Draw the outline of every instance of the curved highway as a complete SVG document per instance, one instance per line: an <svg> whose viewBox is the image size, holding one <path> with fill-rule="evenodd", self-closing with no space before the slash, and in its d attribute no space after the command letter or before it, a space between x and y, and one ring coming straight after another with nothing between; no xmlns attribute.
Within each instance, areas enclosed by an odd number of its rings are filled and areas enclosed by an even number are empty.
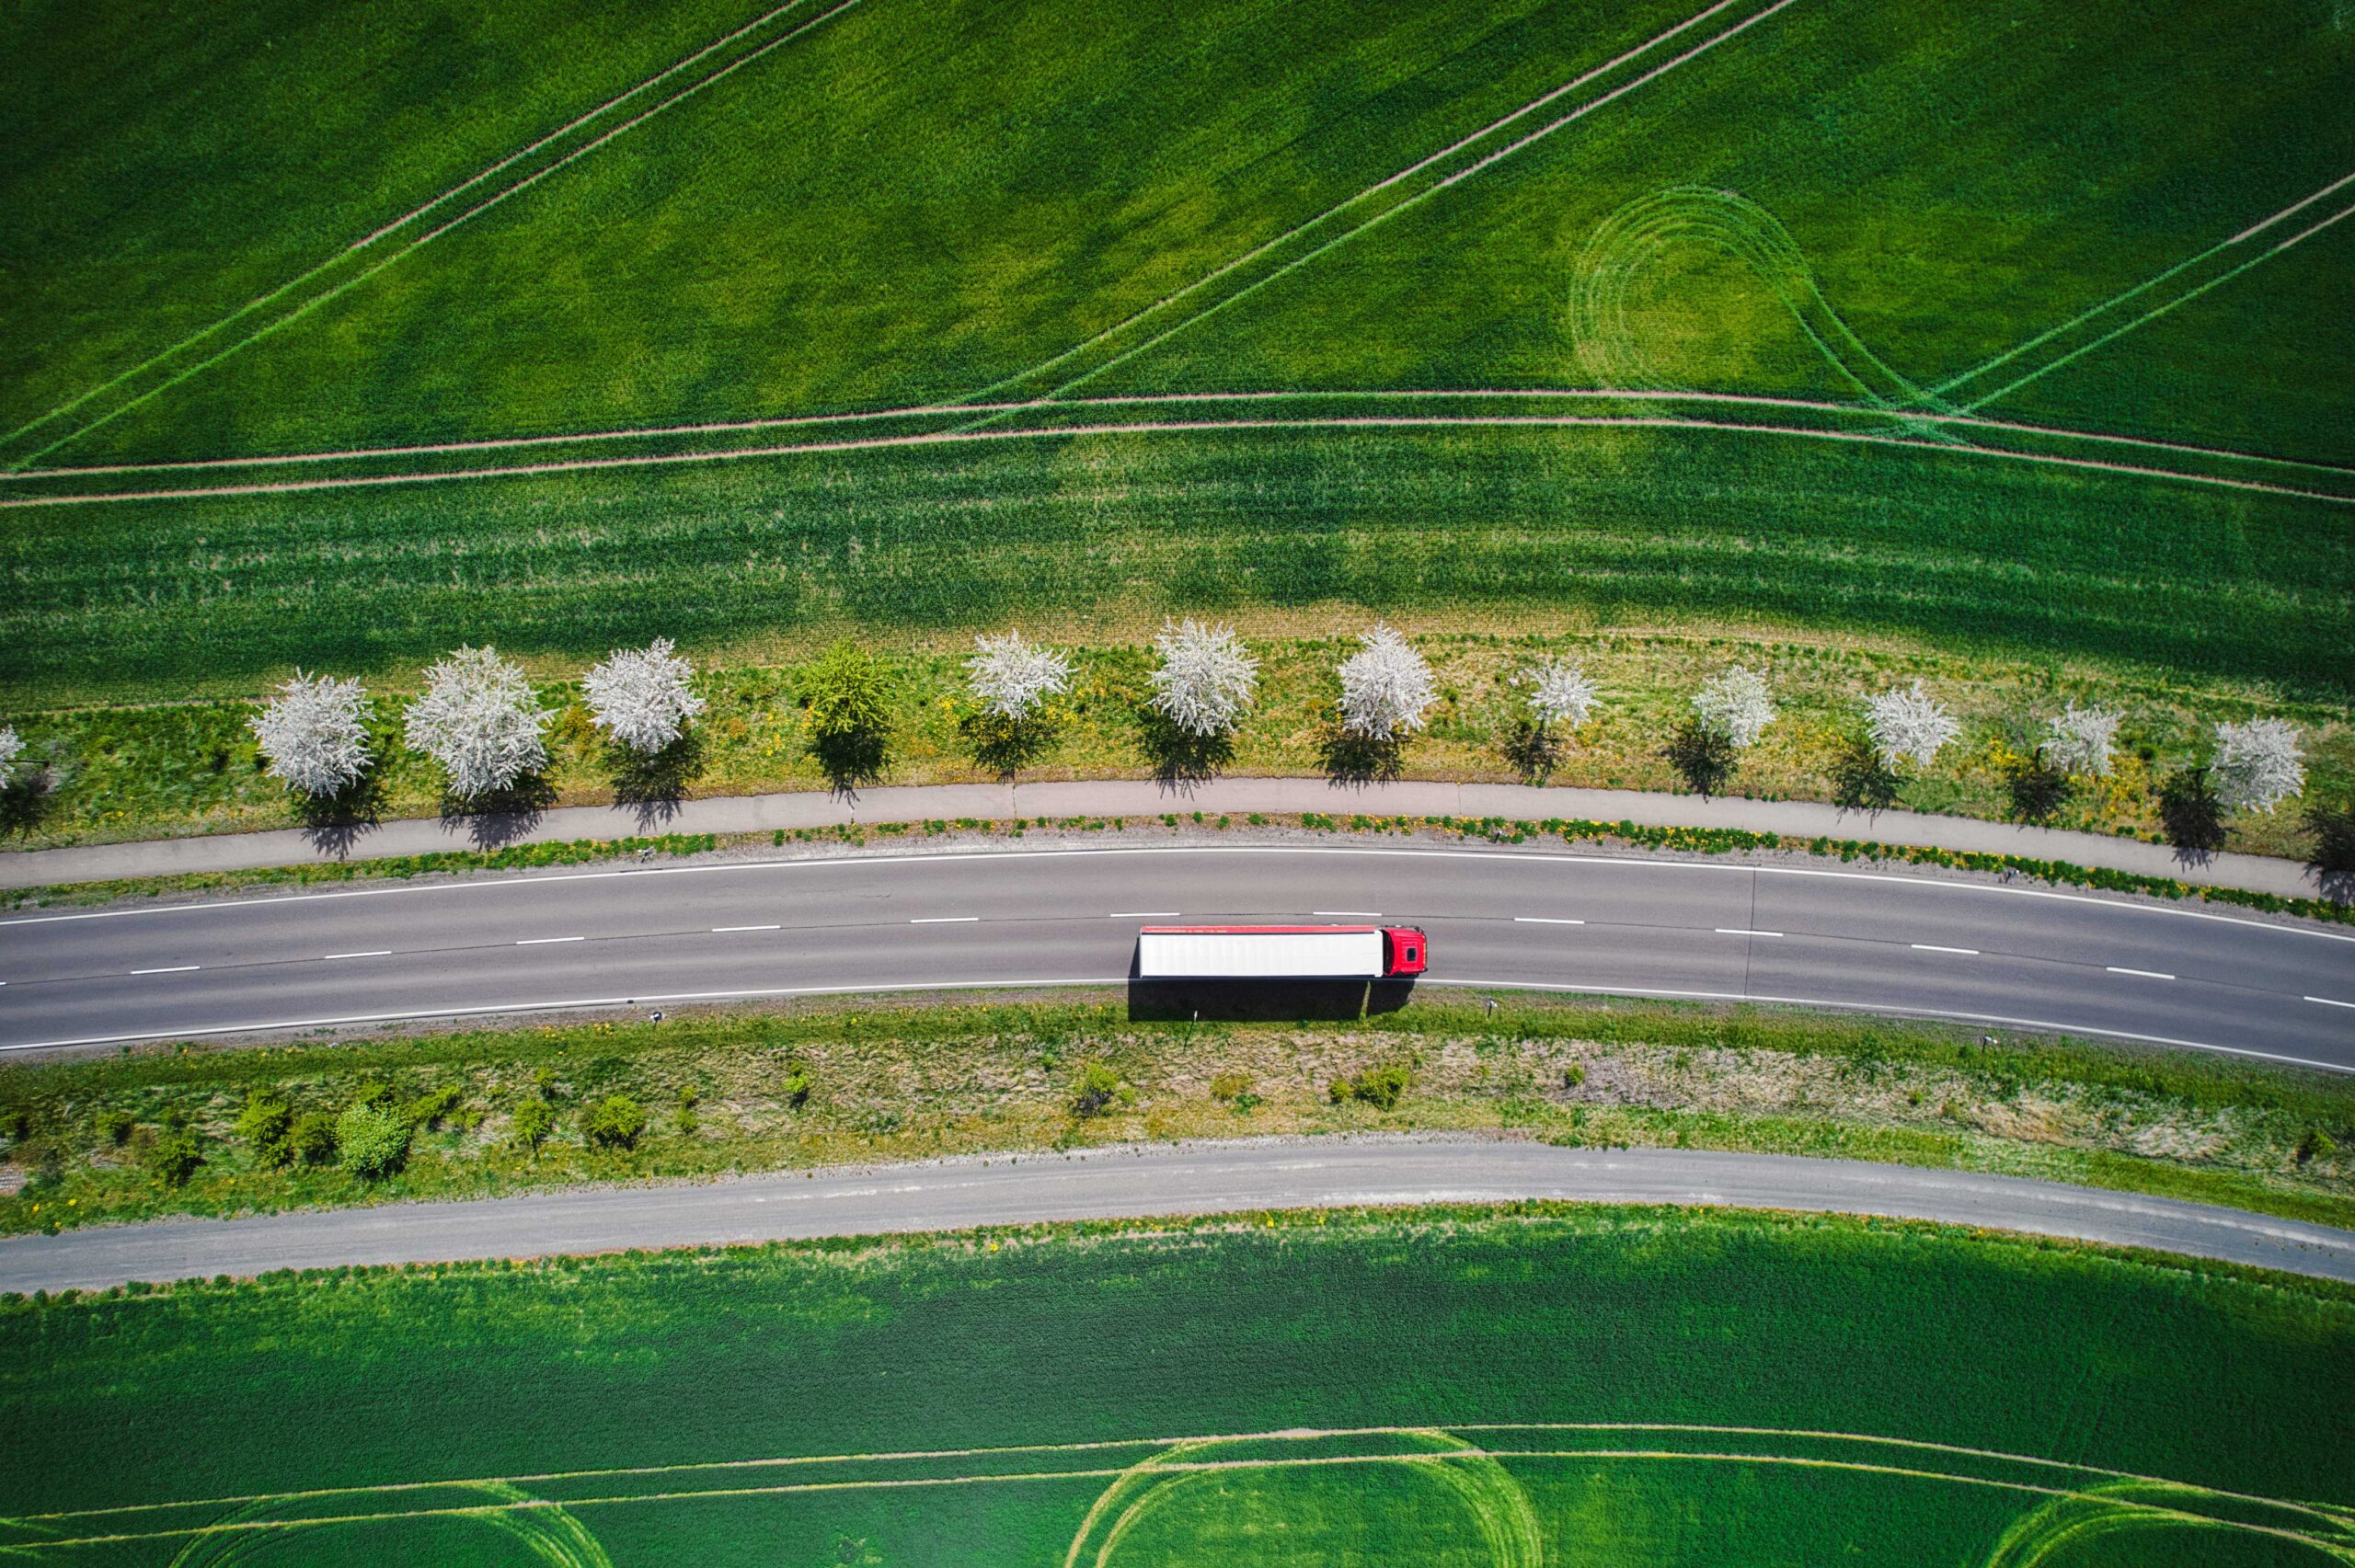
<svg viewBox="0 0 2355 1568"><path fill-rule="evenodd" d="M1430 986L1528 987L1823 1005L2207 1048L2355 1071L2355 934L2150 902L1874 872L1593 856L1487 846L1417 847L1325 843L949 851L533 874L430 885L395 884L196 904L24 916L0 922L0 1049L17 1051L455 1015L910 989L1126 984L1140 923L1273 919L1421 924L1431 933Z"/></svg>
<svg viewBox="0 0 2355 1568"><path fill-rule="evenodd" d="M1067 1154L962 1159L853 1171L772 1173L712 1182L578 1189L468 1202L426 1203L110 1226L0 1239L0 1291L25 1293L341 1265L463 1261L1108 1219L1265 1209L1545 1200L1831 1211L1921 1219L2159 1250L2355 1282L2355 1232L2192 1203L2004 1176L1837 1161L1676 1150L1591 1150L1496 1139L1352 1138L1109 1147Z"/></svg>

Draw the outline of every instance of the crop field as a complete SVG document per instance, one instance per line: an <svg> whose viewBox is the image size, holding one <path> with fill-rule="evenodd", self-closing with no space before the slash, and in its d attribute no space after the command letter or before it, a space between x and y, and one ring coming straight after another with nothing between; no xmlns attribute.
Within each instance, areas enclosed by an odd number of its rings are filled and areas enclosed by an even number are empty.
<svg viewBox="0 0 2355 1568"><path fill-rule="evenodd" d="M6 1545L38 1562L963 1563L1954 1563L1959 1568L2355 1562L2355 1302L2344 1291L1905 1225L1590 1209L1298 1218L1163 1228L1041 1229L918 1241L304 1277L7 1307L0 1315L0 1515Z"/></svg>
<svg viewBox="0 0 2355 1568"><path fill-rule="evenodd" d="M2355 22L2332 0L2144 7L1837 0L1315 0L630 3L401 9L259 0L236 15L39 1L0 17L0 702L16 707L248 691L293 663L375 675L468 640L556 658L666 634L703 650L845 627L942 634L1017 618L1048 628L1352 603L1418 619L1801 628L2266 681L2289 699L2343 703L2355 688Z"/></svg>

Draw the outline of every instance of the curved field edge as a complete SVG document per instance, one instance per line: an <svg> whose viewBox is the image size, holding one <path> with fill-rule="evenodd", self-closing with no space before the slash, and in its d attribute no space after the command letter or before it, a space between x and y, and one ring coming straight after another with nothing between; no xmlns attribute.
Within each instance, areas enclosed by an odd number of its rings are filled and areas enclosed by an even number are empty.
<svg viewBox="0 0 2355 1568"><path fill-rule="evenodd" d="M500 1196L570 1186L1177 1139L1423 1131L1496 1134L1590 1147L1674 1147L1850 1159L2023 1176L2207 1203L2355 1230L2355 1081L2186 1053L2014 1037L1992 1046L1962 1027L1864 1021L1774 1008L1561 1000L1503 992L1492 999L1426 1001L1362 1023L1150 1023L1080 996L1020 1004L843 1001L769 1010L708 1009L640 1020L320 1039L267 1048L157 1047L121 1059L16 1064L0 1072L0 1119L9 1129L0 1232L105 1222ZM382 1179L275 1153L237 1124L255 1100L328 1116L375 1096L412 1119L407 1163ZM592 1149L583 1134L590 1107L618 1093L645 1108L649 1126L630 1149ZM203 1162L174 1186L156 1171L154 1154L174 1123L191 1130ZM1333 1088L1386 1068L1404 1073L1392 1106ZM1118 1086L1107 1104L1082 1110L1076 1092L1092 1069ZM518 1139L519 1112L545 1106L548 1131L534 1148Z"/></svg>
<svg viewBox="0 0 2355 1568"><path fill-rule="evenodd" d="M1515 1205L1314 1214L1260 1212L1182 1221L1016 1226L948 1234L534 1263L347 1270L0 1303L0 1382L15 1417L0 1438L5 1508L15 1539L158 1532L174 1540L257 1516L417 1515L456 1489L507 1488L557 1505L617 1554L690 1541L720 1559L780 1539L867 1539L887 1561L960 1540L966 1561L1041 1561L1080 1538L1115 1479L1178 1446L1221 1442L1232 1458L1316 1444L1339 1458L1387 1451L1408 1431L1513 1461L1512 1449L1901 1465L1936 1479L1989 1477L2002 1501L1903 1514L1905 1535L1962 1561L1992 1560L2046 1498L2126 1484L2176 1487L2229 1516L2302 1507L2314 1530L2342 1516L2354 1447L2342 1379L2355 1333L2355 1290L2235 1267L1905 1223L1762 1212ZM1794 1495L1764 1481L1724 1499L1709 1549L1688 1542L1668 1560L1785 1560L1852 1507L1831 1476ZM362 1418L299 1425L270 1418L292 1400ZM1674 1465L1652 1506L1710 1494ZM168 1421L176 1441L147 1441L131 1413ZM890 1515L866 1505L869 1480L889 1494ZM923 1482L1001 1476L1011 1488ZM1717 1532L1784 1542L1783 1557Z"/></svg>

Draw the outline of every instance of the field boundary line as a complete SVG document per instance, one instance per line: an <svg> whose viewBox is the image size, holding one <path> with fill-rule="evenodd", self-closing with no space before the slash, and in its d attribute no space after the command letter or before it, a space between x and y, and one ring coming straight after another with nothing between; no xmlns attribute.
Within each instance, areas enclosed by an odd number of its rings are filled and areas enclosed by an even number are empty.
<svg viewBox="0 0 2355 1568"><path fill-rule="evenodd" d="M1775 436L2031 464L2228 488L2342 505L2355 505L2355 495L2094 458L1931 441L1908 437L1747 421L1650 416L1398 416L1267 418L1097 423L995 429L967 428L912 434L674 453L631 454L457 470L339 476L197 487L0 498L0 509L293 493L519 477L964 443L1148 434L1197 434L1241 431L1459 429L1647 429Z"/></svg>
<svg viewBox="0 0 2355 1568"><path fill-rule="evenodd" d="M1414 1425L1401 1424L1125 1438L936 1449L879 1450L467 1477L236 1494L11 1516L17 1521L56 1521L187 1507L224 1507L259 1503L503 1484L519 1486L620 1477L805 1465L906 1462L1033 1453L1082 1453L1123 1448L1168 1448L1258 1440L1280 1436L1307 1440L1442 1433L1645 1433L1817 1440L1880 1446L2076 1472L2110 1481L2173 1487L2192 1486L2171 1478L2088 1463L1944 1442L1817 1428L1788 1428L1711 1423L1625 1422L1472 1422ZM2326 1507L2295 1500L2200 1485L2195 1488L2211 1495L2332 1516ZM1485 1450L1504 1457L1523 1450Z"/></svg>
<svg viewBox="0 0 2355 1568"><path fill-rule="evenodd" d="M1472 1460L1612 1460L1771 1466L1892 1477L2049 1497L2085 1501L2184 1522L2257 1534L2336 1552L2326 1543L2303 1531L2074 1488L1921 1468L1809 1456L1725 1451L1628 1448L1506 1449L1469 1448L1431 1452L1255 1458L1217 1460L1173 1459L1149 1464L1154 1474L1208 1474L1403 1464L1445 1465ZM595 1507L870 1491L896 1491L1124 1477L1139 1467L880 1479L877 1478L556 1499L528 1497L500 1503L276 1519L223 1520L153 1531L51 1539L33 1543L46 1549L293 1531L339 1525L395 1523L424 1518L461 1518L543 1510L569 1511ZM2162 1482L2187 1493L2228 1495L2187 1483Z"/></svg>
<svg viewBox="0 0 2355 1568"><path fill-rule="evenodd" d="M1638 403L1693 403L1791 409L1910 424L1947 424L2051 439L2130 446L2237 463L2296 468L2355 478L2355 466L2077 428L1999 419L1964 413L1931 413L1856 403L1689 389L1580 387L1341 389L1269 389L1119 395L981 405L929 404L769 418L404 445L189 460L0 471L0 485L144 473L200 472L551 446L932 418L953 418L982 411L1013 413L1097 407L1149 406L1285 401L1622 401Z"/></svg>
<svg viewBox="0 0 2355 1568"><path fill-rule="evenodd" d="M2146 292L2211 257L2255 235L2355 181L2353 171L2318 190L2246 227L2226 240L2216 243L2142 282L2113 294L1995 357L1937 383L1928 389L1931 395L1942 395L2007 363L2116 306Z"/></svg>
<svg viewBox="0 0 2355 1568"><path fill-rule="evenodd" d="M266 304L344 259L588 122L782 15L807 0L788 0L590 109L344 247L333 256L198 331L0 437L0 447L11 442Z"/></svg>
<svg viewBox="0 0 2355 1568"><path fill-rule="evenodd" d="M278 317L10 464L23 467L102 427L304 317L507 199L527 189L639 125L857 5L862 0L835 0L834 4L626 120L421 235L351 277L307 299ZM315 278L329 262L306 276Z"/></svg>
<svg viewBox="0 0 2355 1568"><path fill-rule="evenodd" d="M1298 223L1087 338L1018 372L977 390L959 402L977 401L1052 369L1233 272L1358 202L1381 193L1476 142L1546 106L1568 94L1737 4L1740 0L1716 0L1710 5L1667 29L1517 108L1507 114Z"/></svg>
<svg viewBox="0 0 2355 1568"><path fill-rule="evenodd" d="M1787 8L1798 0L1777 0L1696 45L1529 133L1323 242L1234 292L1224 296L1142 342L1050 390L1045 395L1050 400L1177 337L1298 269L1561 129L1610 104Z"/></svg>

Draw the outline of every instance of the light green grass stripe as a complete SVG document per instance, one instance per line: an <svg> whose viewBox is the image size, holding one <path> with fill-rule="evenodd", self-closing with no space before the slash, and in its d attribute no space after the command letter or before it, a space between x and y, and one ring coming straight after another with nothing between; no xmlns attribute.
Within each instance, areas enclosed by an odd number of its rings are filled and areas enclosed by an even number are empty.
<svg viewBox="0 0 2355 1568"><path fill-rule="evenodd" d="M1999 460L2233 489L2340 505L2355 505L2355 496L2156 466L1882 434L1744 421L1655 416L1505 416L1386 415L1320 418L1262 418L1096 423L994 429L966 428L934 432L677 453L636 454L458 470L343 476L268 483L0 498L0 509L321 491L745 461L795 455L836 453L934 445L1120 435L1182 435L1259 430L1650 429L1770 436Z"/></svg>

